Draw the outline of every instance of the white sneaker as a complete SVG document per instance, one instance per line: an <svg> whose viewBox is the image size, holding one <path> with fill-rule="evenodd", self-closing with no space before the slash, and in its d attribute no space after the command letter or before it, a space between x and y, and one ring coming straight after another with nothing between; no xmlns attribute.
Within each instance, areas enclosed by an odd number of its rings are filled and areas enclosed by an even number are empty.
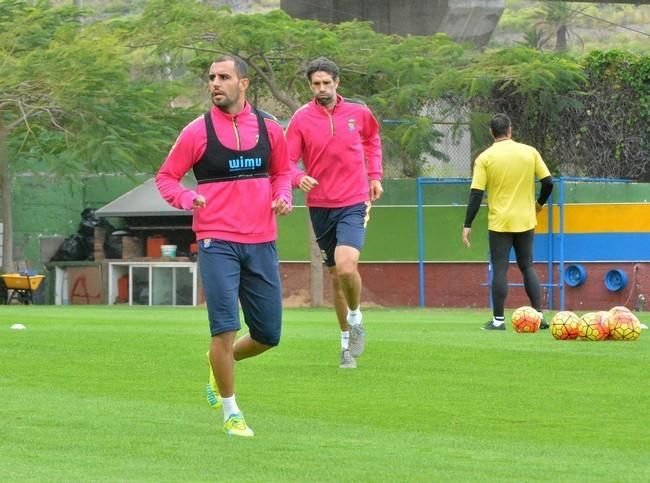
<svg viewBox="0 0 650 483"><path fill-rule="evenodd" d="M353 357L359 357L363 352L365 348L365 330L363 324L357 324L355 325L350 325L349 331L350 333L349 345L350 347L350 352Z"/></svg>
<svg viewBox="0 0 650 483"><path fill-rule="evenodd" d="M356 368L356 360L351 356L350 350L346 349L342 349L340 357L340 363L339 368L345 369Z"/></svg>

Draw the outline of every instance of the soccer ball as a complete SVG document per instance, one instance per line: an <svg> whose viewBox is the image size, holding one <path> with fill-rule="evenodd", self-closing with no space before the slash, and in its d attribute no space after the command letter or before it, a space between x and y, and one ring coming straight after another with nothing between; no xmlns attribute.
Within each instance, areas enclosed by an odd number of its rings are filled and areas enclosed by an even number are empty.
<svg viewBox="0 0 650 483"><path fill-rule="evenodd" d="M641 328L640 323L636 316L631 311L616 311L612 317L613 321L610 326L610 335L613 340L637 340L641 334Z"/></svg>
<svg viewBox="0 0 650 483"><path fill-rule="evenodd" d="M554 315L550 323L550 330L553 337L559 340L574 339L578 338L578 330L580 323L580 318L574 313L570 311L560 311Z"/></svg>
<svg viewBox="0 0 650 483"><path fill-rule="evenodd" d="M609 312L613 314L614 313L618 311L631 312L627 307L623 306L615 306L610 309Z"/></svg>
<svg viewBox="0 0 650 483"><path fill-rule="evenodd" d="M631 312L627 307L623 306L616 306L609 309L609 312L612 317L610 320L610 324L613 324L614 320L614 317L617 313L622 312L631 313ZM614 327L610 325L610 330Z"/></svg>
<svg viewBox="0 0 650 483"><path fill-rule="evenodd" d="M522 306L515 310L512 315L512 325L515 331L519 333L534 333L539 329L542 318L539 312L530 306Z"/></svg>
<svg viewBox="0 0 650 483"><path fill-rule="evenodd" d="M601 314L602 319L602 323L607 330L607 339L611 338L611 333L610 335L611 328L613 324L614 318L611 312L607 311L600 311L597 313Z"/></svg>
<svg viewBox="0 0 650 483"><path fill-rule="evenodd" d="M599 312L590 312L583 315L580 319L580 324L578 330L578 336L587 340L594 341L603 340L607 338L609 334L609 320L611 316L609 312L601 311Z"/></svg>

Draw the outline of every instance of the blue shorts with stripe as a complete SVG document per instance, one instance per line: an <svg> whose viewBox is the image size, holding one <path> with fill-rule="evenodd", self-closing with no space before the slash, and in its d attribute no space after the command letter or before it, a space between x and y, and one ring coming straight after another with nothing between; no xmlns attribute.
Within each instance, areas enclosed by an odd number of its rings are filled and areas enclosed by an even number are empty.
<svg viewBox="0 0 650 483"><path fill-rule="evenodd" d="M199 266L208 312L211 335L214 336L224 332L237 331L241 328L239 310L239 303L251 338L265 345L276 346L279 342L281 333L282 295L276 246L274 242L248 244L212 239L199 240Z"/></svg>
<svg viewBox="0 0 650 483"><path fill-rule="evenodd" d="M365 240L365 227L369 217L370 204L363 202L348 207L334 208L310 207L309 212L312 225L317 242L321 251L324 263L329 267L335 266L334 251L338 245L350 246L361 251Z"/></svg>

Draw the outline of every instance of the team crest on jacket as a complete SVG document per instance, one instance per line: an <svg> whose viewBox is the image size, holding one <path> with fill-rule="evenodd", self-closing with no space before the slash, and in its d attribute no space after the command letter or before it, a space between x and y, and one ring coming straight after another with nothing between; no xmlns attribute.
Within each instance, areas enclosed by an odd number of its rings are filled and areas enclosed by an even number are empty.
<svg viewBox="0 0 650 483"><path fill-rule="evenodd" d="M348 130L350 131L354 131L355 129L355 120L353 119L349 119L348 122Z"/></svg>

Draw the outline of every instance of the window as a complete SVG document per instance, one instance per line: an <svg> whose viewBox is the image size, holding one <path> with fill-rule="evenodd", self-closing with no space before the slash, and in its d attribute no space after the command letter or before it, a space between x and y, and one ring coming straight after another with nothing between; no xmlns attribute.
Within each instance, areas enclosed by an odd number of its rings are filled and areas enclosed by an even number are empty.
<svg viewBox="0 0 650 483"><path fill-rule="evenodd" d="M197 264L193 262L114 262L109 264L109 279L108 304L127 302L131 305L155 305L192 306L197 304Z"/></svg>

